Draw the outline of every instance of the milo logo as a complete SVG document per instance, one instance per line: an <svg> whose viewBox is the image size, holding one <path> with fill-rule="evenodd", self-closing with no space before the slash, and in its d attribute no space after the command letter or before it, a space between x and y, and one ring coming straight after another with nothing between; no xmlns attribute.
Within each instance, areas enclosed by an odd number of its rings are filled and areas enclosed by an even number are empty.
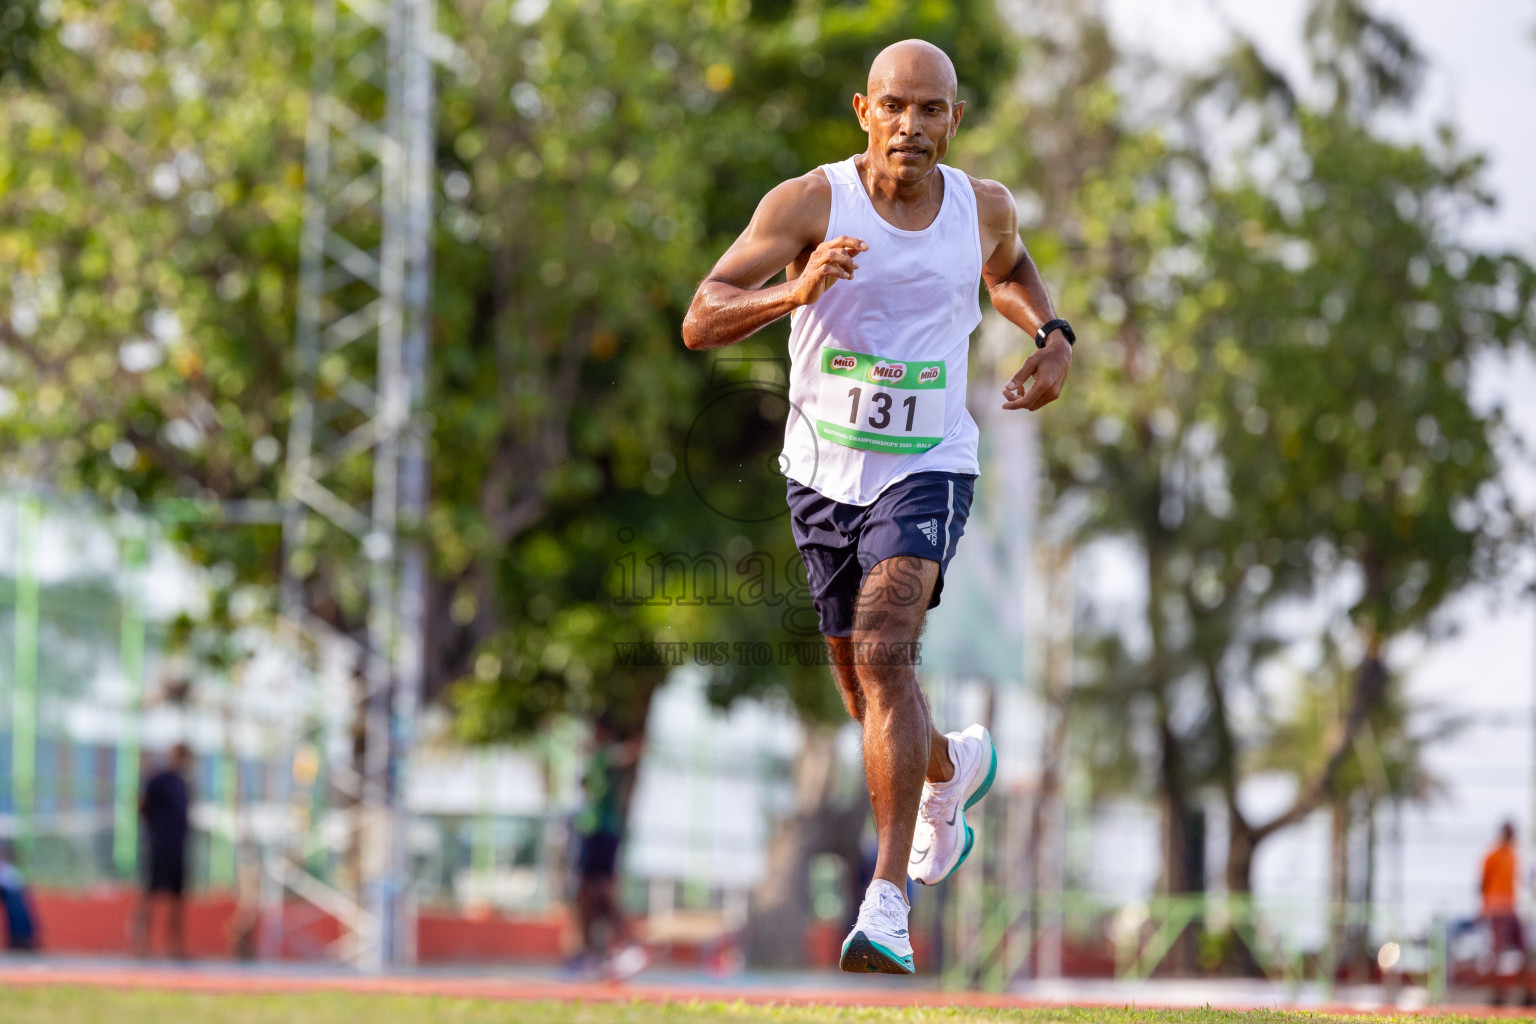
<svg viewBox="0 0 1536 1024"><path fill-rule="evenodd" d="M830 361L830 367L835 370L850 370L857 368L857 360L855 356L851 355L840 355L833 357Z"/></svg>
<svg viewBox="0 0 1536 1024"><path fill-rule="evenodd" d="M918 378L918 384L924 384L938 380L942 371L942 367L937 365L926 367L920 371Z"/></svg>
<svg viewBox="0 0 1536 1024"><path fill-rule="evenodd" d="M906 365L902 363L893 363L882 360L872 366L869 372L869 379L873 381L894 384L903 379L906 373Z"/></svg>

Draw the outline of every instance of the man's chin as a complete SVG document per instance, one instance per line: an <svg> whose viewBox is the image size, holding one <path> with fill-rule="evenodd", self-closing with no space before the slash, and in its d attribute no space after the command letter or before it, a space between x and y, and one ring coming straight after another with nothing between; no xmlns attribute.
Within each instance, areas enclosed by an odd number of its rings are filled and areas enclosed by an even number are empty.
<svg viewBox="0 0 1536 1024"><path fill-rule="evenodd" d="M936 163L931 156L926 155L921 158L905 158L893 153L886 161L892 175L900 180L909 181L919 180L928 175L933 169Z"/></svg>

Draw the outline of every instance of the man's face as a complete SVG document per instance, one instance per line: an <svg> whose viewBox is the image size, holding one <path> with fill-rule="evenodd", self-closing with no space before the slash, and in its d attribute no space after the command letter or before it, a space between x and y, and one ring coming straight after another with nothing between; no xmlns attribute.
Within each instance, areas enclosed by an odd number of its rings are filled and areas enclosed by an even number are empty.
<svg viewBox="0 0 1536 1024"><path fill-rule="evenodd" d="M947 152L947 146L961 119L964 104L953 100L953 87L943 74L935 74L920 65L870 81L870 96L856 95L854 104L861 126L870 137L872 153L882 161L888 173L901 181L917 181L930 174Z"/></svg>

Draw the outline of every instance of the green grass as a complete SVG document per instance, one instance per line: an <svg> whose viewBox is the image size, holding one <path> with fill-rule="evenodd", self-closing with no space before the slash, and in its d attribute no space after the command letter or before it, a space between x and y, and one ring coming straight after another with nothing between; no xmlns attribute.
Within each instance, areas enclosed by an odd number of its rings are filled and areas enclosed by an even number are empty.
<svg viewBox="0 0 1536 1024"><path fill-rule="evenodd" d="M19 987L0 993L0 1024L361 1024L643 1024L935 1024L1259 1024L1319 1024L1336 1021L1364 1024L1371 1021L1462 1022L1480 1018L1448 1016L1335 1016L1295 1012L1260 1011L1111 1009L1074 1007L1042 1009L763 1007L731 1003L697 1003L660 1006L642 1003L524 1003L452 998L321 993L271 996L192 994L63 987Z"/></svg>

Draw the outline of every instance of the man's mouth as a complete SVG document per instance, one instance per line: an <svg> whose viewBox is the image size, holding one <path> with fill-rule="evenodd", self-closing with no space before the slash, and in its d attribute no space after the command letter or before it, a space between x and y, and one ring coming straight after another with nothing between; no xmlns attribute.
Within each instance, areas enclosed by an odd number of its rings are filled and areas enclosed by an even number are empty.
<svg viewBox="0 0 1536 1024"><path fill-rule="evenodd" d="M893 153L898 153L919 156L925 155L927 151L923 148L914 146L900 146L891 148Z"/></svg>

